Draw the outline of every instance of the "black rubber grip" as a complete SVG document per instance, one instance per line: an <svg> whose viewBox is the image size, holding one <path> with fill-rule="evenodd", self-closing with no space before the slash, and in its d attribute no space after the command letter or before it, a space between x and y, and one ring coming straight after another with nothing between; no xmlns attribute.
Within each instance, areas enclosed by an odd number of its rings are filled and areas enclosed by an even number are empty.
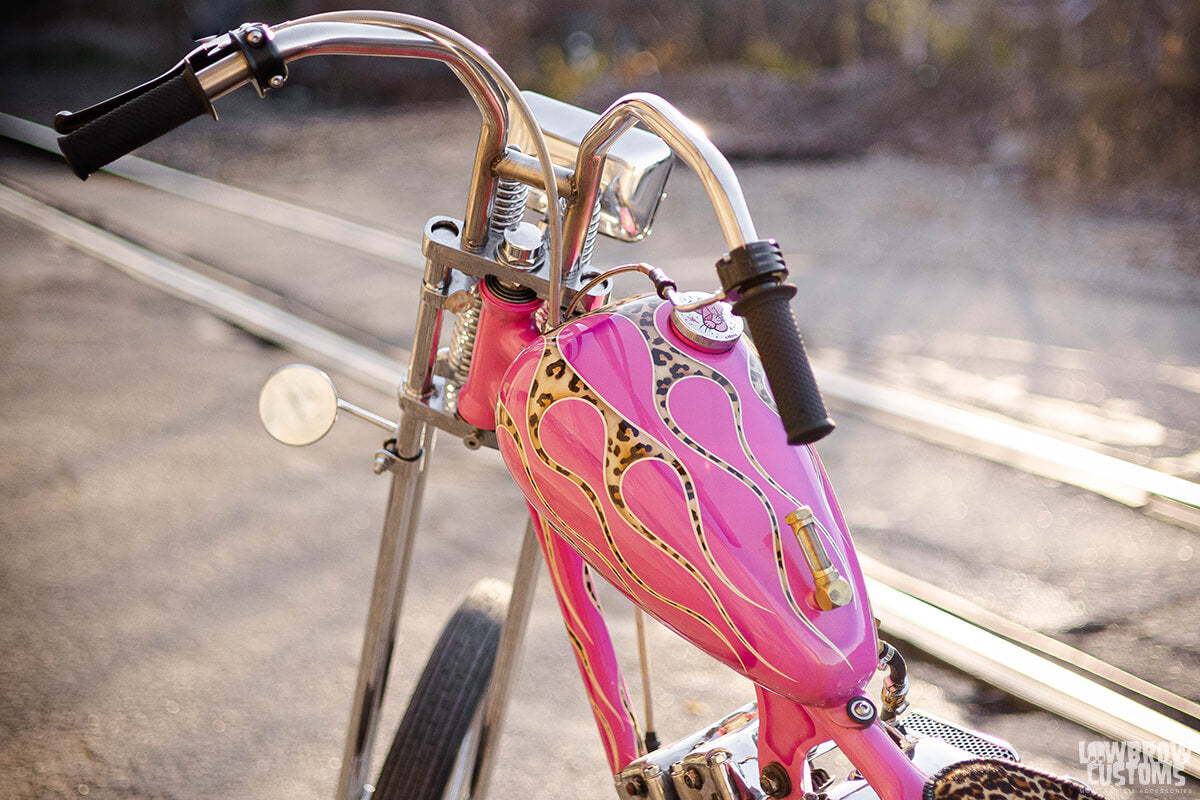
<svg viewBox="0 0 1200 800"><path fill-rule="evenodd" d="M807 444L815 442L829 434L836 427L828 415L819 391L789 303L796 290L793 285L776 285L760 287L733 304L734 311L745 318L752 338L758 350L790 444Z"/></svg>
<svg viewBox="0 0 1200 800"><path fill-rule="evenodd" d="M192 73L185 71L158 84L89 122L73 132L58 139L60 149L73 171L82 179L111 162L150 142L192 119L211 112L211 104Z"/></svg>
<svg viewBox="0 0 1200 800"><path fill-rule="evenodd" d="M773 240L748 243L732 252L718 263L718 271L727 295L734 298L733 311L744 318L759 354L790 445L810 444L828 435L835 427L826 410L790 306L797 288L784 282L787 272L779 247Z"/></svg>

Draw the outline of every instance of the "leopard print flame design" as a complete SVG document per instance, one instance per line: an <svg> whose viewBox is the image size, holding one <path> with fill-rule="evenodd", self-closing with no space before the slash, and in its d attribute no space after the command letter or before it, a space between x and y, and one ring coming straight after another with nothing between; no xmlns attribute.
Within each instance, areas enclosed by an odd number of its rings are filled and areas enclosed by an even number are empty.
<svg viewBox="0 0 1200 800"><path fill-rule="evenodd" d="M671 345L656 324L656 313L662 302L651 295L619 306L619 312L636 323L650 350L656 374L656 404L659 418L686 446L736 479L752 493L764 507L770 508L770 503L765 494L749 477L699 444L678 425L669 411L669 398L671 390L680 379L696 376L706 378L720 386L727 396L735 418L740 420L742 401L735 387L725 375ZM791 588L778 517L769 514L772 531L772 538L781 588L792 610L803 620L805 616ZM739 423L737 430L742 449L759 477L797 507L802 504L781 486L771 473L760 464L745 437L745 432ZM758 397L777 415L778 410L768 388L760 360L755 358L748 361L750 383ZM845 554L837 541L817 519L816 524L828 551L833 552L841 564L845 564ZM814 626L812 630L819 638L824 638ZM812 458L812 449L810 445L806 450Z"/></svg>
<svg viewBox="0 0 1200 800"><path fill-rule="evenodd" d="M703 539L703 529L694 485L686 469L665 446L634 426L608 405L572 368L553 341L546 342L537 376L530 387L527 424L533 451L539 461L573 483L587 497L601 526L608 553L602 553L589 545L585 537L575 535L565 520L555 518L555 528L566 534L569 541L585 547L608 567L628 593L635 595L629 584L635 584L642 594L652 597L704 627L723 644L736 660L743 661L742 656L724 631L700 613L654 590L648 581L629 565L615 539L599 497L587 482L554 460L542 445L540 431L542 413L552 404L565 398L582 399L600 412L606 429L605 486L609 499L625 522L682 568L708 597L724 623L724 630L733 632L743 648L757 661L783 677L790 677L787 672L771 664L740 632L729 615L718 593L693 564L674 548L642 523L629 509L621 491L621 477L632 465L643 459L655 459L669 466L681 479L694 528ZM516 443L522 440L512 417L502 405L498 417L498 429L508 430ZM527 459L523 459L528 478L534 484L534 477Z"/></svg>
<svg viewBox="0 0 1200 800"><path fill-rule="evenodd" d="M617 327L640 335L651 372L653 416L670 435L668 446L627 418L581 376L560 349L558 333L546 338L519 402L502 401L497 414L497 430L507 432L517 457L509 466L524 471L529 492L540 499L545 519L630 597L650 597L707 630L737 665L756 664L792 682L797 680L796 666L767 659L734 621L726 604L731 598L764 614L778 613L750 596L726 573L711 548L694 478L673 448L682 446L746 489L769 532L777 590L794 618L831 655L853 670L847 652L833 643L811 618L812 613L792 589L812 579L785 551L796 542L786 542L780 516L766 492L773 489L794 507L802 505L759 460L743 428L743 394L773 410L756 358L731 359L725 363L742 370L739 389L728 376L674 344L662 327L668 325L661 300L648 295L608 307L612 317L621 317L633 324ZM633 466L650 461L662 464L677 478L692 538L701 560L693 562L679 550L680 540L666 540L640 519L625 497L623 479ZM541 420L556 403L576 399L597 412L604 428L603 481L587 480L556 461L542 444ZM703 378L720 388L726 399L741 461L737 466L703 446L676 421L670 407L672 392L691 378ZM690 608L656 590L653 575L643 575L628 562L607 515L615 512L621 521L685 572L690 582L708 597L710 612ZM542 493L535 467L548 468L574 485L585 499L600 537L590 537L574 530ZM847 572L845 545L818 521L820 533L836 563ZM810 449L800 451L818 473L820 464Z"/></svg>

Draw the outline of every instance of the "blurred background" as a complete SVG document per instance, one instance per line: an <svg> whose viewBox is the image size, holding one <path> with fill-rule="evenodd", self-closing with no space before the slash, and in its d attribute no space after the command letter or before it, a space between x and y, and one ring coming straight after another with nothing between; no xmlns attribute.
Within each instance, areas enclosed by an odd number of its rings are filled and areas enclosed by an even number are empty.
<svg viewBox="0 0 1200 800"><path fill-rule="evenodd" d="M0 110L48 125L57 109L84 107L162 73L200 38L238 25L366 5L431 17L484 44L520 84L597 110L629 90L657 91L700 122L736 166L760 231L784 241L809 350L826 367L1011 418L1190 481L1200 480L1200 8L1198 0L605 0L587 2L451 0L46 0L6 9L0 29ZM284 452L260 431L253 404L263 377L295 357L117 272L20 220L0 213L0 505L0 798L226 798L271 792L299 800L333 796L386 486L369 475L378 434L349 422L309 451ZM1200 673L1200 608L1196 529L1055 481L930 444L837 408L838 432L820 447L862 552L1191 698ZM447 68L432 63L327 57L294 62L287 87L261 101L246 88L220 101L221 124L199 119L138 152L151 161L411 237L429 215L459 210L479 116ZM0 139L0 182L205 273L267 288L274 299L384 353L408 346L419 275L382 260L101 174L80 185L58 158ZM508 574L524 521L499 462L445 442L438 452L403 630L376 763L445 616L476 577ZM547 582L541 584L495 796L612 796L593 726ZM1010 739L1033 765L1081 776L1080 748L1097 736L910 652L916 706ZM655 627L659 729L672 739L749 700L744 683ZM712 261L724 246L696 176L677 169L651 239L635 251L694 289L712 288ZM388 415L395 396L335 375L347 398ZM609 604L629 677L636 674L629 605ZM600 242L601 264L628 260L621 244Z"/></svg>
<svg viewBox="0 0 1200 800"><path fill-rule="evenodd" d="M630 89L657 91L701 121L713 121L711 135L731 158L838 159L885 151L964 163L987 163L1049 186L1180 220L1200 219L1200 4L1192 0L600 0L520 0L500 4L481 0L384 0L366 5L425 16L453 27L486 46L520 84L597 109ZM13 101L56 78L105 70L151 76L178 58L192 40L250 19L276 22L322 11L364 6L353 0L58 0L10 10L0 41L0 68L11 77L2 90ZM276 103L345 106L422 102L460 90L448 70L407 61L398 71L381 71L367 59L319 59L293 66L299 76Z"/></svg>

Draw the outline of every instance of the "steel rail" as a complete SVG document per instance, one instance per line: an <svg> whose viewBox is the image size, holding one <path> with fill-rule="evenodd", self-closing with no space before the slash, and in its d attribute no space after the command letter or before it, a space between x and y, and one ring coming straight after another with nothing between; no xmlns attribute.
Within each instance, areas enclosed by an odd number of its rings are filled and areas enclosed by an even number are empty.
<svg viewBox="0 0 1200 800"><path fill-rule="evenodd" d="M275 228L305 235L394 263L422 275L425 263L419 242L323 212L201 177L132 155L127 155L104 167L103 171L183 199L207 205ZM0 134L13 140L58 155L57 134L50 128L0 111Z"/></svg>
<svg viewBox="0 0 1200 800"><path fill-rule="evenodd" d="M1110 738L1126 742L1169 742L1190 756L1179 768L1200 778L1200 732L1099 684L997 634L970 619L970 605L960 599L958 616L908 592L921 593L920 585L907 585L903 591L874 577L867 578L873 608L887 632L973 676ZM202 307L219 316L332 369L339 370L390 392L404 380L404 371L396 361L177 264L146 249L0 184L0 210L28 223L135 278ZM1165 703L1173 696L1159 688L1155 699ZM1108 677L1119 672L1109 666Z"/></svg>
<svg viewBox="0 0 1200 800"><path fill-rule="evenodd" d="M914 576L902 572L859 552L859 562L865 574L879 582L947 612L993 634L1116 686L1190 717L1200 727L1200 704L1153 684L1053 638L990 611L969 600Z"/></svg>
<svg viewBox="0 0 1200 800"><path fill-rule="evenodd" d="M902 431L956 449L1086 489L1135 508L1146 506L1151 497L1160 497L1200 510L1200 484L1167 474L1089 449L1080 440L1051 434L994 413L967 409L813 365L822 392L847 404L852 409L885 416Z"/></svg>
<svg viewBox="0 0 1200 800"><path fill-rule="evenodd" d="M1006 692L1117 741L1128 742L1152 756L1157 743L1169 743L1185 750L1184 758L1173 766L1200 778L1200 731L1168 718L1139 703L956 616L868 576L867 585L874 610L883 629L956 668Z"/></svg>
<svg viewBox="0 0 1200 800"><path fill-rule="evenodd" d="M1083 440L1052 434L996 414L960 407L823 368L817 360L813 365L823 393L849 412L867 416L882 425L957 450L1092 491L1134 508L1146 508L1155 497L1168 502L1150 511L1174 524L1193 528L1196 523L1170 506L1174 504L1200 512L1200 484L1092 450ZM211 205L264 223L383 258L408 268L424 270L424 259L416 242L331 215L192 175L133 156L126 156L105 168L113 174L186 199ZM56 137L52 129L0 112L0 134L34 147L57 153Z"/></svg>
<svg viewBox="0 0 1200 800"><path fill-rule="evenodd" d="M280 345L302 356L326 364L334 364L348 376L393 395L406 374L398 361L220 282L189 269L132 242L88 223L0 183L0 210L39 228L141 282L193 304L266 340Z"/></svg>

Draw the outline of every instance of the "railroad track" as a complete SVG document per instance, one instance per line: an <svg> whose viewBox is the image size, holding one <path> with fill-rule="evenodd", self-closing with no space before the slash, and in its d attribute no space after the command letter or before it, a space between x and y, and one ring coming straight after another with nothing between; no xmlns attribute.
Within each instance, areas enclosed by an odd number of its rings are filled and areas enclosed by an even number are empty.
<svg viewBox="0 0 1200 800"><path fill-rule="evenodd" d="M873 600L884 629L932 655L1014 695L1120 741L1172 742L1193 754L1184 769L1200 777L1200 704L1151 684L1030 629L1015 624L937 588L867 559ZM1145 508L1180 525L1190 526L1200 505L1200 486L1048 435L1017 422L923 398L817 366L823 389L839 404L884 425L953 448L1092 491L1135 508ZM210 265L201 273L127 237L95 226L64 209L35 198L36 186L23 190L0 186L0 209L143 281L194 304L265 339L390 393L403 378L403 352L384 353L281 306ZM129 156L115 163L110 172L148 188L231 212L245 218L387 261L401 271L419 272L422 267L418 244L369 227L196 177ZM52 148L54 136L49 130L12 117L0 116L0 134L34 147Z"/></svg>

